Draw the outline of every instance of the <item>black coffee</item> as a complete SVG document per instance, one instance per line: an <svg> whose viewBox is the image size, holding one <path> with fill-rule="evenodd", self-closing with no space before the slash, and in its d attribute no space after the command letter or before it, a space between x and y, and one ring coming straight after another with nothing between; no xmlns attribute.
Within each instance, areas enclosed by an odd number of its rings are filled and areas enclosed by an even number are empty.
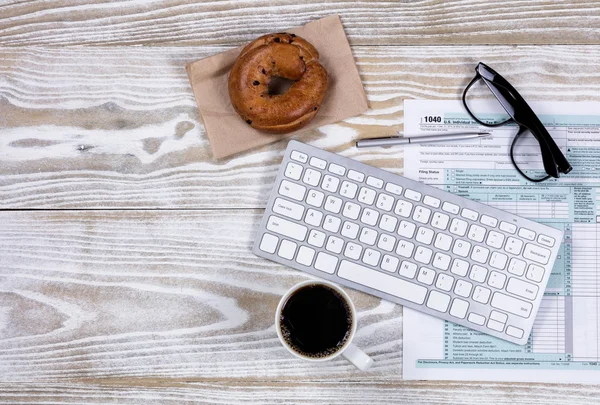
<svg viewBox="0 0 600 405"><path fill-rule="evenodd" d="M282 335L289 346L295 351L302 355L315 358L328 356L334 353L344 346L351 331L353 321L351 311L345 298L336 291L326 286L317 284L303 287L299 289L290 296L284 305L280 321Z"/></svg>

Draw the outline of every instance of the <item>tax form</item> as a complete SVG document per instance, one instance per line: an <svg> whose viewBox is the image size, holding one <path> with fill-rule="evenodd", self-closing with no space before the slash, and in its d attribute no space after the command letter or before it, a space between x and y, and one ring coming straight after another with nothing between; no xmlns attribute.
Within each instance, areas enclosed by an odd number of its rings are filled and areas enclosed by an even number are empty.
<svg viewBox="0 0 600 405"><path fill-rule="evenodd" d="M518 129L514 124L489 129L474 123L459 101L406 100L405 105L405 133L417 135L485 131L493 133L490 137L477 140L406 146L404 157L404 176L563 230L565 236L530 337L525 346L520 346L405 308L403 324L403 377L408 379L598 383L600 376L600 103L539 102L530 104L574 168L570 174L538 184L529 183L518 174L510 161L509 146ZM534 143L526 140L518 149L517 161L522 163L531 177L541 177L543 172ZM480 101L474 110L483 112L486 118L499 120L506 115L495 102Z"/></svg>

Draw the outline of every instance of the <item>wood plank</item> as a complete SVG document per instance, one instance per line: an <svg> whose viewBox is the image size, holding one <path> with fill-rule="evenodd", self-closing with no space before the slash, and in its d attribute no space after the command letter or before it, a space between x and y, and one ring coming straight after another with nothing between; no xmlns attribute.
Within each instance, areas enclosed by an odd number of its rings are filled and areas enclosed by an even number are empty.
<svg viewBox="0 0 600 405"><path fill-rule="evenodd" d="M570 385L467 383L458 384L442 382L406 382L390 383L323 382L313 381L251 382L232 379L227 382L152 382L147 386L136 380L136 385L121 381L115 385L88 384L63 382L41 383L0 383L0 404L51 404L55 405L90 404L118 404L145 405L149 403L166 405L193 404L238 404L242 405L261 404L304 404L325 403L333 405L374 404L400 404L407 405L448 404L501 405L505 404L534 405L588 405L596 402L600 392L598 386Z"/></svg>
<svg viewBox="0 0 600 405"><path fill-rule="evenodd" d="M280 142L229 160L216 161L211 158L207 140L183 66L188 62L228 49L223 47L101 48L0 48L0 208L260 208L264 205L287 142ZM357 151L352 142L358 138L391 135L403 129L403 99L458 99L479 60L485 61L502 73L529 99L600 101L600 46L535 46L377 47L353 47L371 107L366 114L295 137L315 145L401 174L403 148Z"/></svg>
<svg viewBox="0 0 600 405"><path fill-rule="evenodd" d="M358 331L355 342L375 359L375 366L367 373L360 373L342 357L324 365L305 362L290 355L279 342L273 326L275 308L284 292L298 282L311 278L305 274L254 256L250 249L262 211L189 211L70 211L0 212L0 381L42 381L137 378L223 380L238 378L262 380L311 378L330 380L344 379L398 381L401 375L402 307L357 291L348 291L357 306Z"/></svg>
<svg viewBox="0 0 600 405"><path fill-rule="evenodd" d="M76 0L38 0L34 2L10 1L0 5L0 46L61 45L151 45L175 44L182 45L240 44L268 32L281 31L332 14L341 16L351 43L356 45L437 44L600 44L600 2L584 0L539 0L519 1L432 0L392 2L382 0L340 1L333 3L312 0L301 3L278 0L188 2L183 0L148 1L109 1L93 0L82 3Z"/></svg>

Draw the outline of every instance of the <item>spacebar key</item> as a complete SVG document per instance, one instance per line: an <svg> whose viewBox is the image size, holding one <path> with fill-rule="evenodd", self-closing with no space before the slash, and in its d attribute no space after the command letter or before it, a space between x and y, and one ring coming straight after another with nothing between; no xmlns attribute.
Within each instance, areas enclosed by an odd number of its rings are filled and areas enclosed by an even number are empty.
<svg viewBox="0 0 600 405"><path fill-rule="evenodd" d="M390 276L357 264L343 260L340 265L338 272L338 276L342 278L388 294L403 299L422 305L424 302L428 290L424 287L417 285L395 277Z"/></svg>

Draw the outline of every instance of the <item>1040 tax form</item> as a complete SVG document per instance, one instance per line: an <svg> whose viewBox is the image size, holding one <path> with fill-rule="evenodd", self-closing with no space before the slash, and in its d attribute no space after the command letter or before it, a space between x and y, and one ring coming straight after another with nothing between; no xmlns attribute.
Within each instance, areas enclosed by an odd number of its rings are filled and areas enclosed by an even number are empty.
<svg viewBox="0 0 600 405"><path fill-rule="evenodd" d="M470 141L415 145L405 147L404 176L563 230L565 236L529 340L525 346L515 345L449 322L438 319L404 308L403 335L403 375L405 379L467 380L600 383L600 107L597 103L538 102L530 104L573 167L573 171L564 177L536 184L528 182L519 175L510 161L509 147L518 129L515 125L487 128L474 123L459 101L406 100L405 105L405 133L417 135L466 132L492 132L491 137ZM516 160L524 165L531 177L541 177L543 172L535 142L526 141L517 151ZM496 103L480 101L476 108L491 120L506 116Z"/></svg>

